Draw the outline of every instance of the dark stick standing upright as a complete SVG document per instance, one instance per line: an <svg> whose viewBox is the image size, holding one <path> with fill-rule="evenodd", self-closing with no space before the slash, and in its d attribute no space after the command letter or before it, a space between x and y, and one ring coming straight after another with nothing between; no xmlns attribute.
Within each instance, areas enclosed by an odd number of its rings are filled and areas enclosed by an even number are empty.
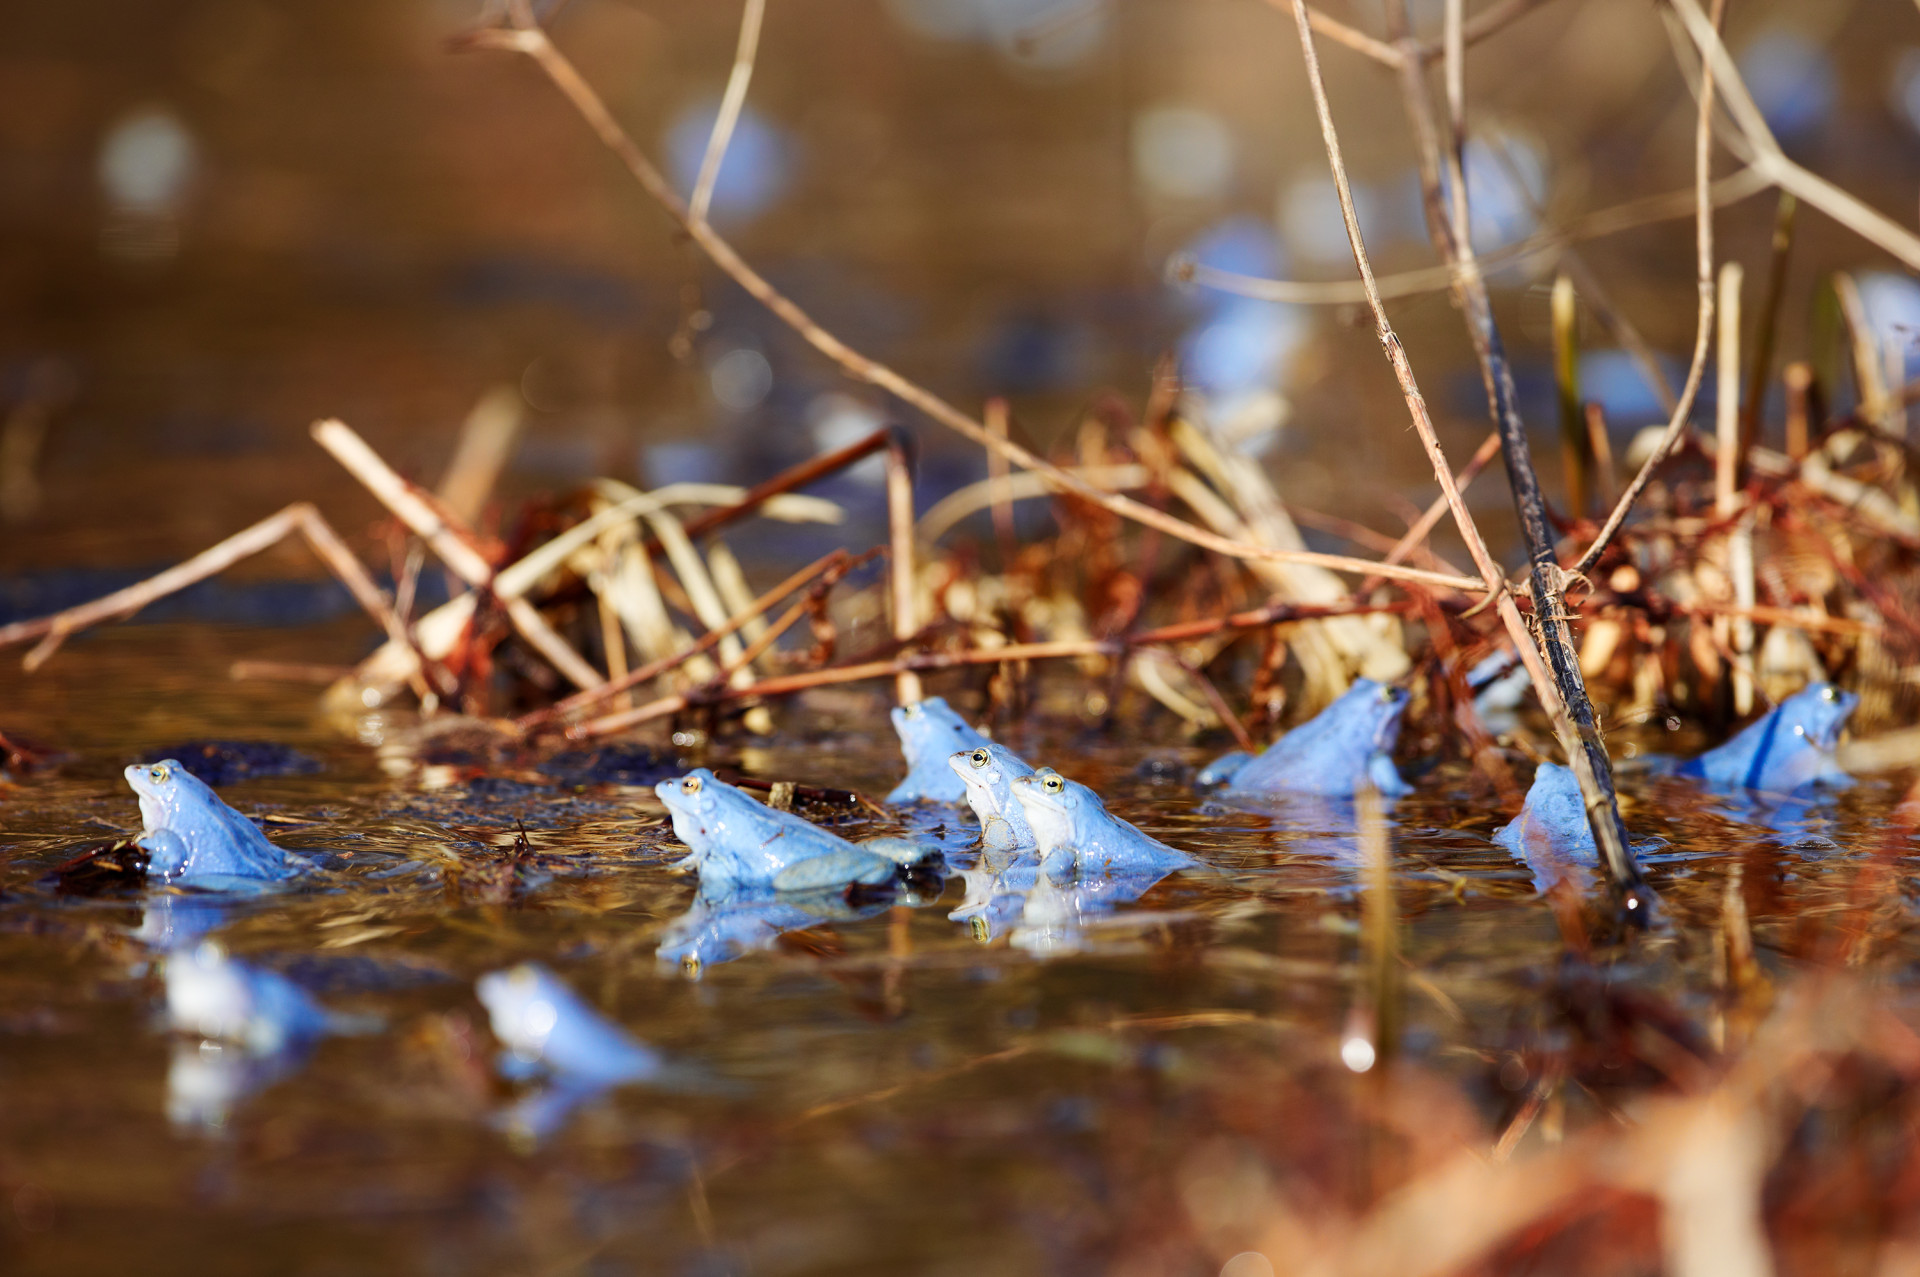
<svg viewBox="0 0 1920 1277"><path fill-rule="evenodd" d="M1449 136L1444 146L1436 126L1423 61L1405 56L1399 64L1402 92L1419 155L1424 207L1435 248L1453 269L1454 286L1481 369L1491 415L1497 431L1528 559L1528 576L1537 636L1587 767L1568 757L1580 782L1586 810L1615 893L1630 916L1644 920L1650 899L1620 816L1610 762L1581 673L1568 622L1564 593L1566 574L1561 568L1503 343L1471 245L1463 155L1460 43L1448 40ZM1403 49L1410 33L1404 0L1388 4L1388 20ZM1452 191L1452 209L1443 194L1439 171L1444 154ZM1457 23L1458 0L1450 0L1449 11ZM1570 756L1577 742L1566 741Z"/></svg>

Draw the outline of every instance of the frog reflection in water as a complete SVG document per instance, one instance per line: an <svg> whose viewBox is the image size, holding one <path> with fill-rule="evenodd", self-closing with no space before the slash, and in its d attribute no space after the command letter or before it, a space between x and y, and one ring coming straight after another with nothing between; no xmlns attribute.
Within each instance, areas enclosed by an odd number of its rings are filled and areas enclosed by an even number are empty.
<svg viewBox="0 0 1920 1277"><path fill-rule="evenodd" d="M635 1082L670 1083L679 1070L586 1004L560 979L540 964L526 963L480 977L475 992L488 1013L490 1028L506 1050L498 1061L501 1074L517 1081L543 1075L548 1084L532 1091L498 1117L498 1124L512 1134L535 1142L558 1130L576 1107L617 1086Z"/></svg>
<svg viewBox="0 0 1920 1277"><path fill-rule="evenodd" d="M168 1022L176 1031L205 1040L181 1044L174 1054L167 1075L167 1113L175 1126L221 1128L241 1100L300 1069L315 1042L329 1033L368 1031L374 1023L361 1018L331 1014L285 977L229 957L221 945L210 941L176 949L165 960L165 997Z"/></svg>
<svg viewBox="0 0 1920 1277"><path fill-rule="evenodd" d="M1034 846L1034 835L1022 806L1014 797L1013 784L1017 778L1032 774L1033 769L1004 746L988 743L973 749L955 752L946 760L965 788L966 800L980 822L982 846L995 851Z"/></svg>
<svg viewBox="0 0 1920 1277"><path fill-rule="evenodd" d="M1048 768L1013 780L1012 789L1031 826L1039 854L1049 870L1070 862L1082 870L1118 874L1162 874L1199 864L1193 858L1154 839L1107 812L1101 799L1089 788Z"/></svg>
<svg viewBox="0 0 1920 1277"><path fill-rule="evenodd" d="M1405 690L1362 678L1313 719L1290 732L1255 758L1238 751L1220 758L1202 770L1197 783L1203 787L1219 786L1219 796L1227 799L1276 797L1295 794L1332 798L1350 798L1367 783L1388 797L1411 792L1394 767L1391 756L1409 697Z"/></svg>
<svg viewBox="0 0 1920 1277"><path fill-rule="evenodd" d="M1722 746L1677 766L1675 774L1703 779L1711 785L1785 794L1813 786L1843 787L1852 781L1833 758L1840 733L1858 701L1857 696L1820 681L1789 697Z"/></svg>
<svg viewBox="0 0 1920 1277"><path fill-rule="evenodd" d="M172 882L201 883L221 879L280 880L296 872L287 854L266 839L251 821L226 804L213 790L173 759L153 764L129 766L124 775L138 797L145 830L135 842L149 853L148 875Z"/></svg>
<svg viewBox="0 0 1920 1277"><path fill-rule="evenodd" d="M958 803L966 798L966 788L947 763L950 756L957 751L969 751L991 743L950 708L943 698L933 697L891 709L890 714L909 768L908 775L887 795L887 802L903 804L921 802Z"/></svg>
<svg viewBox="0 0 1920 1277"><path fill-rule="evenodd" d="M654 790L669 810L675 834L692 852L682 864L698 869L703 884L759 885L794 891L852 885L887 886L898 880L903 860L859 847L795 815L767 807L702 768L678 779L659 782ZM881 844L910 861L912 853L894 840Z"/></svg>

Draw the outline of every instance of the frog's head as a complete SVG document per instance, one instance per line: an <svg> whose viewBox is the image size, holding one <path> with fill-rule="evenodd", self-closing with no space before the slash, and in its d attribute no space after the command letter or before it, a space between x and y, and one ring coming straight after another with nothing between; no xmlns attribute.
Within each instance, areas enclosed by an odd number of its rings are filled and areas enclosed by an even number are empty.
<svg viewBox="0 0 1920 1277"><path fill-rule="evenodd" d="M1027 769L1004 747L990 744L985 746L954 752L948 758L949 765L966 787L968 804L984 819L988 814L1001 814L1012 802L1010 786L1015 776L1025 774Z"/></svg>
<svg viewBox="0 0 1920 1277"><path fill-rule="evenodd" d="M1349 727L1355 741L1363 744L1366 753L1391 753L1396 745L1410 695L1405 689L1361 677L1340 700L1347 708Z"/></svg>
<svg viewBox="0 0 1920 1277"><path fill-rule="evenodd" d="M570 994L550 972L538 964L524 963L480 977L476 984L477 996L488 1012L492 1031L497 1039L524 1063L540 1061L548 1039L570 1001Z"/></svg>
<svg viewBox="0 0 1920 1277"><path fill-rule="evenodd" d="M1859 700L1857 695L1840 689L1829 683L1819 682L1810 685L1781 703L1781 725L1819 750L1830 753L1837 746L1840 733Z"/></svg>
<svg viewBox="0 0 1920 1277"><path fill-rule="evenodd" d="M1094 820L1104 810L1104 805L1096 794L1084 785L1067 779L1049 767L1012 780L1012 793L1024 811L1038 844L1044 850L1081 845L1098 831Z"/></svg>
<svg viewBox="0 0 1920 1277"><path fill-rule="evenodd" d="M697 768L680 778L661 781L655 785L655 793L668 808L676 837L697 854L705 850L731 797L750 802L716 777L709 769Z"/></svg>
<svg viewBox="0 0 1920 1277"><path fill-rule="evenodd" d="M177 828L193 813L220 806L220 800L208 786L176 760L170 759L151 764L128 766L123 773L137 796L146 833L153 834L165 829Z"/></svg>
<svg viewBox="0 0 1920 1277"><path fill-rule="evenodd" d="M917 765L923 759L940 759L979 740L977 734L941 697L930 697L920 701L896 707L890 711L890 717L902 744L903 752L911 764Z"/></svg>

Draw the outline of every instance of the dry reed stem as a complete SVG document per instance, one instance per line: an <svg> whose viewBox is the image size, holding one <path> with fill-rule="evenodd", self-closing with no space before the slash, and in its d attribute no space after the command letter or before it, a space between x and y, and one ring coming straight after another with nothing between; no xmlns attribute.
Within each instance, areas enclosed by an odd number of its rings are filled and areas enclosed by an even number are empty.
<svg viewBox="0 0 1920 1277"><path fill-rule="evenodd" d="M311 427L311 436L365 486L388 509L419 536L453 572L475 590L491 589L493 565L475 549L469 532L419 494L418 490L395 472L363 439L338 419L324 419ZM555 632L533 605L516 595L500 600L517 631L568 680L583 689L601 686L606 680Z"/></svg>
<svg viewBox="0 0 1920 1277"><path fill-rule="evenodd" d="M1009 463L1001 452L988 448L985 453L988 472L987 493L1002 571L1010 569L1017 550L1016 532L1012 507L1013 495ZM983 421L989 431L1004 439L1010 435L1010 405L1004 397L995 397L988 400L983 411ZM930 522L931 509L923 523ZM950 498L944 498L936 507Z"/></svg>
<svg viewBox="0 0 1920 1277"><path fill-rule="evenodd" d="M596 689L581 692L517 720L516 727L524 733L567 715L578 712L657 677L702 654L788 596L823 575L836 578L858 562L845 549L836 549L786 578L687 647L634 669L622 678L610 680Z"/></svg>
<svg viewBox="0 0 1920 1277"><path fill-rule="evenodd" d="M734 63L703 157L689 205L689 217L696 222L705 224L714 189L751 82L765 10L765 0L746 0L744 8Z"/></svg>
<svg viewBox="0 0 1920 1277"><path fill-rule="evenodd" d="M1710 19L1694 0L1664 0L1677 15L1703 60L1703 81L1708 74L1721 80L1725 108L1754 154L1750 162L1775 185L1816 208L1857 235L1902 261L1911 269L1920 270L1920 237L1833 183L1809 171L1785 155L1746 88L1718 32L1717 14L1724 0L1715 0L1716 19Z"/></svg>
<svg viewBox="0 0 1920 1277"><path fill-rule="evenodd" d="M1717 519L1733 522L1726 539L1726 568L1733 585L1733 603L1737 609L1751 609L1756 601L1750 511L1743 516L1739 490L1743 453L1740 395L1741 290L1743 273L1740 263L1728 261L1721 268L1719 286L1719 341L1717 361L1715 508ZM1735 615L1716 622L1716 638L1726 636L1732 655L1732 689L1735 715L1743 717L1752 711L1755 687L1752 659L1754 632L1749 615Z"/></svg>
<svg viewBox="0 0 1920 1277"><path fill-rule="evenodd" d="M1562 253L1573 244L1691 215L1697 207L1697 193L1692 188L1649 196L1586 214L1557 229L1543 231L1482 255L1483 264L1489 269L1516 264L1531 264ZM1169 260L1168 273L1176 279L1254 299L1302 305L1352 305L1366 302L1365 288L1358 280L1314 281L1277 280L1209 267L1180 254ZM1448 290L1452 283L1452 267L1441 264L1376 277L1381 297L1390 300ZM1767 179L1749 167L1712 182L1709 195L1715 208L1736 204L1770 188Z"/></svg>
<svg viewBox="0 0 1920 1277"><path fill-rule="evenodd" d="M999 438L978 421L890 367L859 353L828 331L756 271L708 224L692 220L683 202L613 116L600 97L536 22L525 0L512 0L508 9L512 28L485 28L461 40L461 46L503 49L526 54L537 64L641 186L724 273L849 376L881 388L977 444L1001 453L1013 464L1045 475L1056 487L1122 517L1234 559L1309 564L1349 573L1374 575L1441 588L1476 593L1486 588L1485 582L1336 555L1273 549L1221 537L1139 502L1097 489L1008 439Z"/></svg>
<svg viewBox="0 0 1920 1277"><path fill-rule="evenodd" d="M1712 325L1714 301L1711 171L1712 112L1715 93L1715 73L1710 63L1704 69L1698 93L1695 139L1696 262L1697 311L1695 344L1681 395L1656 446L1621 495L1593 541L1571 570L1577 574L1589 573L1598 562L1658 468L1686 428L1702 377ZM1714 22L1717 27L1725 0L1714 0Z"/></svg>
<svg viewBox="0 0 1920 1277"><path fill-rule="evenodd" d="M913 480L904 438L897 432L890 436L886 457L886 488L890 536L890 564L889 579L893 634L897 643L910 643L918 633L916 601ZM896 698L901 705L917 703L924 697L919 675L910 670L903 670L896 676Z"/></svg>
<svg viewBox="0 0 1920 1277"><path fill-rule="evenodd" d="M1759 422L1775 351L1776 336L1788 281L1789 254L1792 246L1798 201L1790 192L1778 191L1765 295L1762 302L1741 417L1741 436L1743 448L1757 442Z"/></svg>
<svg viewBox="0 0 1920 1277"><path fill-rule="evenodd" d="M1366 284L1377 329L1439 483L1505 625L1574 772L1618 903L1627 917L1649 920L1653 903L1634 860L1618 810L1608 755L1597 731L1563 614L1564 596L1546 524L1544 504L1528 453L1525 429L1514 406L1515 394L1486 291L1467 239L1467 227L1452 228L1439 197L1436 138L1423 73L1413 63L1401 67L1403 94L1415 133L1430 229L1444 258L1456 267L1456 295L1468 317L1469 334L1478 354L1530 560L1535 617L1551 674L1461 498L1409 363L1376 290L1303 2L1293 0L1296 23L1319 123L1356 266ZM1454 190L1465 191L1456 148L1451 148ZM1405 8L1397 3L1389 12L1404 28Z"/></svg>
<svg viewBox="0 0 1920 1277"><path fill-rule="evenodd" d="M904 670L918 672L1018 661L1096 656L1123 658L1134 648L1188 641L1231 629L1255 629L1285 623L1342 616L1407 612L1412 604L1402 601L1389 604L1325 606L1277 604L1251 611L1164 626L1120 638L1061 640L950 652L919 652L892 658L768 678L744 687L711 687L655 700L630 711L602 716L570 727L567 734L574 739L604 736L694 707L749 698L785 695L818 687L893 677Z"/></svg>
<svg viewBox="0 0 1920 1277"><path fill-rule="evenodd" d="M96 600L51 615L0 626L0 647L40 637L44 640L29 653L22 664L31 672L49 659L68 635L101 622L128 617L155 601L225 570L240 560L268 549L296 531L304 536L317 555L389 636L408 644L405 629L366 570L310 502L297 502L181 563L154 576Z"/></svg>

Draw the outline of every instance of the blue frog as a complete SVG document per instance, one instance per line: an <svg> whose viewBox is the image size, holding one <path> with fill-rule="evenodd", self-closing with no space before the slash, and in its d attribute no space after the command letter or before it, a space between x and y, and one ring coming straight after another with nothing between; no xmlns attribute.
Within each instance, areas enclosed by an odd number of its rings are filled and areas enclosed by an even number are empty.
<svg viewBox="0 0 1920 1277"><path fill-rule="evenodd" d="M1255 758L1238 751L1222 757L1203 769L1196 782L1203 787L1219 786L1219 796L1228 800L1304 795L1328 798L1350 798L1367 783L1386 796L1398 796L1411 791L1393 766L1392 757L1409 697L1405 690L1362 678L1313 719L1290 732Z"/></svg>
<svg viewBox="0 0 1920 1277"><path fill-rule="evenodd" d="M138 797L145 831L134 841L149 853L148 875L171 882L219 885L220 879L279 880L293 876L297 868L286 852L267 840L252 822L224 802L214 791L174 759L126 767L124 775Z"/></svg>
<svg viewBox="0 0 1920 1277"><path fill-rule="evenodd" d="M1714 786L1750 789L1783 795L1814 786L1841 787L1851 783L1851 777L1835 762L1834 753L1841 730L1859 701L1857 695L1842 690L1820 681L1789 697L1722 746L1679 765L1674 774L1699 778Z"/></svg>
<svg viewBox="0 0 1920 1277"><path fill-rule="evenodd" d="M872 849L860 847L793 814L769 808L703 768L656 785L654 790L669 810L675 834L691 853L681 864L697 869L703 884L760 886L789 891L804 891L858 884L880 888L897 882L904 863L910 863L918 853L902 840L882 840Z"/></svg>
<svg viewBox="0 0 1920 1277"><path fill-rule="evenodd" d="M1042 860L1049 869L1072 863L1087 871L1120 874L1164 874L1199 864L1195 859L1147 835L1129 823L1110 814L1097 794L1085 785L1069 780L1049 767L1012 781L1013 794L1024 810Z"/></svg>
<svg viewBox="0 0 1920 1277"><path fill-rule="evenodd" d="M995 851L1034 846L1034 836L1023 809L1013 794L1013 782L1020 777L1031 774L1033 769L1004 746L988 743L973 749L955 752L948 759L950 767L963 783L967 802L980 822L982 846Z"/></svg>
<svg viewBox="0 0 1920 1277"><path fill-rule="evenodd" d="M918 702L893 708L889 713L909 769L907 775L887 796L888 803L907 804L919 802L960 803L966 798L966 789L947 761L957 751L970 751L990 744L987 738L968 724L941 697L930 697Z"/></svg>

